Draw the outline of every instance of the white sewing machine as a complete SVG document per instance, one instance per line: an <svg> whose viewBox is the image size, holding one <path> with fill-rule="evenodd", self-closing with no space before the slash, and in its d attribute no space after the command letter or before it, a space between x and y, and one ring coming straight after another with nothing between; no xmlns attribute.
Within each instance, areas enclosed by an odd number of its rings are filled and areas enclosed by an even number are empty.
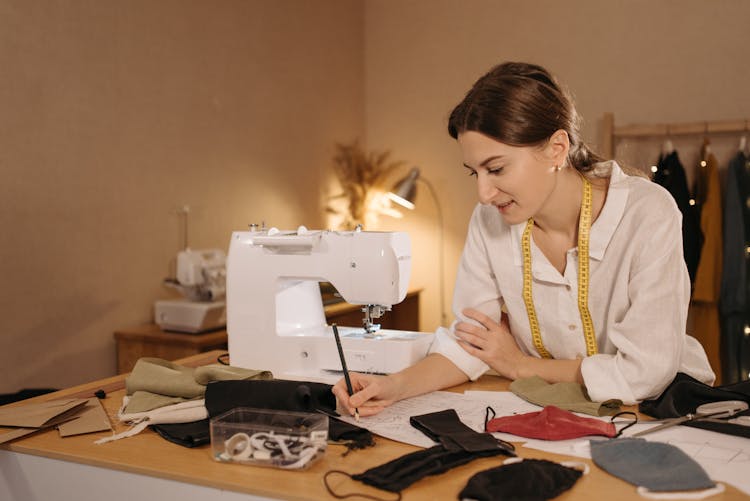
<svg viewBox="0 0 750 501"><path fill-rule="evenodd" d="M165 279L164 284L177 290L185 297L181 299L156 301L154 306L155 322L164 330L192 333L198 333L226 326L225 289L226 267L226 253L220 249L194 250L187 248L177 254L176 279Z"/></svg>
<svg viewBox="0 0 750 501"><path fill-rule="evenodd" d="M325 371L341 371L342 367L331 327L326 324L319 283L329 281L348 303L363 305L364 321L361 327L338 327L348 369L359 372L392 373L411 365L425 356L434 334L380 329L373 321L405 298L411 267L410 239L405 232L309 231L301 226L297 231L261 230L234 232L230 243L227 268L227 324L230 361L233 366L270 370L276 378L320 380Z"/></svg>

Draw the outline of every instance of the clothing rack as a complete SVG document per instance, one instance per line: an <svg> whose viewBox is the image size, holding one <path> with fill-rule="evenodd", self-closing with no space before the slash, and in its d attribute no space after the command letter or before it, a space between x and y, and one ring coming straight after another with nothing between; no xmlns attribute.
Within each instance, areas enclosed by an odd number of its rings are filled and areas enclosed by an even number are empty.
<svg viewBox="0 0 750 501"><path fill-rule="evenodd" d="M721 228L724 205L714 197L713 203L702 206L697 221L704 236L709 234L700 251L700 262L706 259L706 266L702 274L700 265L697 269L690 309L691 313L691 335L703 345L712 367L717 375L717 383L730 383L747 378L750 371L748 358L739 359L746 328L746 311L730 315L722 313L718 307L722 292L716 289L716 280L723 280L722 264L716 257L724 254L723 246L725 240L721 234L711 233L714 229ZM747 146L747 137L750 133L750 122L747 118L735 120L685 122L677 123L646 123L615 126L614 113L608 112L603 115L601 127L601 154L606 158L614 158L618 142L625 139L660 138L668 140L678 136L740 135L740 148L744 150ZM745 259L746 252L737 251L738 246L742 249L742 242L731 241L734 258ZM750 198L747 193L736 193L740 197L733 206L741 212L745 201ZM710 183L711 175L699 175L697 179L703 179L704 183ZM718 182L718 164L714 169L714 183ZM685 192L681 197L676 195L674 200L685 199L690 194ZM702 224L705 215L711 224ZM699 299L694 295L700 290ZM690 234L695 234L694 227ZM739 214L740 222L743 216ZM698 276L704 277L699 281Z"/></svg>
<svg viewBox="0 0 750 501"><path fill-rule="evenodd" d="M614 113L605 111L602 122L602 140L601 153L606 158L614 158L616 144L619 139L644 137L709 134L726 133L737 133L748 132L749 128L748 119L715 121L644 124L633 124L621 126L615 126Z"/></svg>

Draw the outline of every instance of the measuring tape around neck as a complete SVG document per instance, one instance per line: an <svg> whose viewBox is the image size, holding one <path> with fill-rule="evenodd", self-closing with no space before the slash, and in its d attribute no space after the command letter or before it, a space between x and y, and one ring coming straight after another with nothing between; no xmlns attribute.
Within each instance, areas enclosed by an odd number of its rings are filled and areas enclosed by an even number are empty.
<svg viewBox="0 0 750 501"><path fill-rule="evenodd" d="M583 176L583 192L578 229L578 304L586 346L587 356L595 355L598 351L592 320L588 307L589 273L589 241L592 213L592 190L591 183ZM522 236L523 270L523 297L527 312L534 347L542 358L552 358L543 343L532 295L531 248L530 243L533 218L529 218Z"/></svg>

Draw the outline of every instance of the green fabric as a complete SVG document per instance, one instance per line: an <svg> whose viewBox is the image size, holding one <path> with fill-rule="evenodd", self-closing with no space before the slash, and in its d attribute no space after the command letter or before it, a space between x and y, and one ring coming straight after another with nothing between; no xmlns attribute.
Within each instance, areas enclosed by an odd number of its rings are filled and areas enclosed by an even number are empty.
<svg viewBox="0 0 750 501"><path fill-rule="evenodd" d="M512 382L509 388L513 393L527 401L543 407L548 405L552 405L565 410L597 416L611 415L619 411L623 401L613 399L602 402L592 402L589 397L584 386L577 383L570 382L550 384L540 377L534 376L529 378L519 379Z"/></svg>
<svg viewBox="0 0 750 501"><path fill-rule="evenodd" d="M125 413L132 413L144 412L165 406L189 400L202 398L205 393L206 384L212 381L256 379L272 379L272 374L268 371L264 371L214 364L197 368L187 367L162 359L149 357L142 357L136 363L132 372L126 379L126 392L130 397Z"/></svg>
<svg viewBox="0 0 750 501"><path fill-rule="evenodd" d="M180 397L172 397L144 391L138 390L131 395L125 410L126 414L146 412L159 408L187 401L192 399Z"/></svg>
<svg viewBox="0 0 750 501"><path fill-rule="evenodd" d="M212 381L236 380L255 379L269 380L273 378L271 371L247 369L219 364L211 364L213 365L202 366L195 369L195 380L200 384L205 385Z"/></svg>
<svg viewBox="0 0 750 501"><path fill-rule="evenodd" d="M193 374L195 369L157 358L142 357L136 363L132 372L126 379L126 391L129 396L138 391L146 391L157 394L175 397L181 397L189 399L201 396L205 391L205 386L196 382Z"/></svg>

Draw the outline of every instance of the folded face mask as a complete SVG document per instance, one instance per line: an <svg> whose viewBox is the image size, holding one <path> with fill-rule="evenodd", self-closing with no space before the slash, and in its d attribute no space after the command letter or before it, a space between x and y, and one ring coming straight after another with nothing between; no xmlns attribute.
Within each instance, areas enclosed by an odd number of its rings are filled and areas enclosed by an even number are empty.
<svg viewBox="0 0 750 501"><path fill-rule="evenodd" d="M352 475L353 480L358 480L368 485L392 492L399 492L419 480L427 476L436 475L483 457L490 457L506 453L501 449L487 450L476 452L469 452L462 450L450 451L441 446L433 447L405 455L387 463L370 469L360 474Z"/></svg>
<svg viewBox="0 0 750 501"><path fill-rule="evenodd" d="M485 427L488 432L502 432L528 438L547 440L563 440L593 435L612 437L616 436L617 432L613 423L591 418L580 417L573 413L553 406L547 406L541 411L490 419Z"/></svg>
<svg viewBox="0 0 750 501"><path fill-rule="evenodd" d="M482 501L501 500L514 500L539 501L551 499L570 489L583 474L581 470L572 468L547 460L524 459L523 461L512 463L482 471L472 476L459 495L459 499L468 499Z"/></svg>
<svg viewBox="0 0 750 501"><path fill-rule="evenodd" d="M717 492L711 488L717 487L699 464L678 448L670 444L659 442L652 442L637 438L619 438L611 440L590 440L591 456L595 464L611 474L639 487L639 494L646 496L650 491L657 492L693 491L709 489L705 495L711 495Z"/></svg>
<svg viewBox="0 0 750 501"><path fill-rule="evenodd" d="M354 475L338 470L329 470L324 476L324 485L333 496L339 498L349 496L337 494L329 484L329 476L333 474L344 475L370 486L394 493L399 493L417 481L425 477L442 473L480 458L496 456L502 454L515 454L502 447L487 448L477 451L468 451L462 448L451 450L446 449L442 444L429 448L416 451L402 456L383 464Z"/></svg>
<svg viewBox="0 0 750 501"><path fill-rule="evenodd" d="M328 477L332 474L340 474L374 487L398 494L400 500L400 492L422 478L439 474L477 459L504 454L510 456L515 456L513 445L495 438L488 433L478 433L463 423L454 409L445 410L411 417L410 423L440 445L407 454L358 474L351 474L338 470L330 470L324 476L324 485L333 496L338 498L362 495L354 493L346 495L336 494L329 484Z"/></svg>
<svg viewBox="0 0 750 501"><path fill-rule="evenodd" d="M515 456L514 448L511 444L495 438L488 433L479 433L464 424L460 419L456 411L452 409L445 410L411 417L410 422L414 427L421 431L434 441L443 445L446 450L464 450L468 452L476 452L501 448L505 450L508 455Z"/></svg>

